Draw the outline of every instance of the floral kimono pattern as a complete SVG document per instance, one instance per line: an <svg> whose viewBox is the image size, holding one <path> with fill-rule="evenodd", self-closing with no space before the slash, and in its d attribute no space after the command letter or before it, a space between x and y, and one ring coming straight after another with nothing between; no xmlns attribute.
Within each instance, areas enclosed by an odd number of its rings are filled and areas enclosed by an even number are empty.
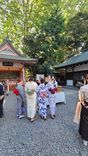
<svg viewBox="0 0 88 156"><path fill-rule="evenodd" d="M55 93L57 90L57 88L55 87L57 87L54 82L50 81L52 82L48 82L47 85L47 87L49 91L49 95L48 102L50 107L50 111L51 115L55 115L56 108L55 97Z"/></svg>
<svg viewBox="0 0 88 156"><path fill-rule="evenodd" d="M46 119L47 113L47 103L48 91L46 86L43 82L43 84L40 84L37 88L37 92L36 90L37 94L37 97L39 109L39 114L42 118L45 117Z"/></svg>

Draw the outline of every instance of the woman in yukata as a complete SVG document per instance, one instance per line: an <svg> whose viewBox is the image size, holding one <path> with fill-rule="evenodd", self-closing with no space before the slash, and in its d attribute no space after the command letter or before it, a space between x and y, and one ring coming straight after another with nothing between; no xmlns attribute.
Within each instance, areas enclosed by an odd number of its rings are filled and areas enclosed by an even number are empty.
<svg viewBox="0 0 88 156"><path fill-rule="evenodd" d="M44 79L41 78L40 80L40 84L37 88L37 92L36 90L37 94L37 98L39 109L39 115L40 115L42 119L46 120L47 118L47 103L48 91L47 87L44 82Z"/></svg>
<svg viewBox="0 0 88 156"><path fill-rule="evenodd" d="M52 120L53 119L55 118L56 107L55 98L55 94L57 90L57 86L54 79L53 80L53 76L49 75L47 78L48 80L47 87L49 91L49 96L48 101L50 108L50 112Z"/></svg>
<svg viewBox="0 0 88 156"><path fill-rule="evenodd" d="M80 94L78 94L79 100L76 105L76 108L74 118L74 122L78 124L79 124L80 120L81 108L82 107L80 102L81 96L80 89L78 93ZM86 75L83 77L84 81L84 85L88 84L87 83L87 80L86 79L87 75Z"/></svg>
<svg viewBox="0 0 88 156"><path fill-rule="evenodd" d="M37 87L37 83L33 81L33 77L31 76L30 75L29 80L25 85L25 89L27 101L27 116L29 121L32 122L35 120L36 110L37 102L36 91Z"/></svg>
<svg viewBox="0 0 88 156"><path fill-rule="evenodd" d="M81 87L80 90L80 96L81 110L80 116L79 129L79 134L80 134L83 141L83 143L86 147L88 144L88 82L87 84ZM88 76L87 79L88 81Z"/></svg>
<svg viewBox="0 0 88 156"><path fill-rule="evenodd" d="M88 144L88 73L86 76L86 81L85 85L80 88L79 92L80 98L78 104L77 102L76 114L78 114L74 116L76 116L75 119L76 123L79 123L79 134L80 134L84 145L87 146Z"/></svg>

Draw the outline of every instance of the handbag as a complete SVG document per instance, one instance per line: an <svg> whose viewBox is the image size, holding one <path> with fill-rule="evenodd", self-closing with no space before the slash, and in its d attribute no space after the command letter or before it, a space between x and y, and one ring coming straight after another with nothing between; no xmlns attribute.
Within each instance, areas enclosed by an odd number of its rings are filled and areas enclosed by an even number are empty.
<svg viewBox="0 0 88 156"><path fill-rule="evenodd" d="M18 96L19 94L19 90L15 88L13 91L14 94Z"/></svg>

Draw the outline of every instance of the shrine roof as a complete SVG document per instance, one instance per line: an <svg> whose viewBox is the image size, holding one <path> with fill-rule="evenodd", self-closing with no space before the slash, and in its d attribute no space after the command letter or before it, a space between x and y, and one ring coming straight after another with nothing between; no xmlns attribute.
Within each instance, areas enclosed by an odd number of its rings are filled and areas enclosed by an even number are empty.
<svg viewBox="0 0 88 156"><path fill-rule="evenodd" d="M64 62L60 64L58 64L54 67L57 68L63 68L69 66L75 65L80 63L87 62L88 60L88 51L84 52L79 53L81 54L75 55L73 56L68 59Z"/></svg>
<svg viewBox="0 0 88 156"><path fill-rule="evenodd" d="M9 39L7 37L2 44L0 46L0 60L11 61L19 61L17 62L28 63L26 64L31 63L36 63L37 61L37 59L28 57L29 56L25 56L18 52L12 45Z"/></svg>
<svg viewBox="0 0 88 156"><path fill-rule="evenodd" d="M16 61L23 62L27 63L32 61L35 62L38 60L33 58L21 56L14 56L2 54L0 56L0 60ZM6 50L5 52L7 52Z"/></svg>

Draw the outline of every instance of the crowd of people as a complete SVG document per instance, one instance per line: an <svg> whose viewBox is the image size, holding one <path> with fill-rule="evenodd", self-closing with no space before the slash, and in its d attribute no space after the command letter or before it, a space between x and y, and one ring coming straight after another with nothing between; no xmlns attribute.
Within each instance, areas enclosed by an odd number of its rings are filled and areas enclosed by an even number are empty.
<svg viewBox="0 0 88 156"><path fill-rule="evenodd" d="M32 123L35 119L36 114L37 110L39 115L43 120L46 120L48 115L47 110L47 106L49 105L51 119L54 119L56 114L56 107L55 98L55 94L57 91L58 84L54 77L55 76L49 75L47 77L47 84L43 78L38 79L40 80L35 81L34 82L33 77L29 77L29 81L24 84L20 79L17 79L17 82L15 87L13 91L16 97L16 116L20 119L24 117L26 112L28 120ZM79 123L79 135L80 133L82 140L83 138L83 143L86 147L88 143L88 74L87 74L85 79L84 80L84 84L79 90L79 100L77 103L76 110L74 118L74 123L75 121L78 125ZM4 117L3 116L3 102L5 97L4 92L3 84L1 82L0 85L0 118ZM25 105L25 98L26 100L26 108Z"/></svg>
<svg viewBox="0 0 88 156"><path fill-rule="evenodd" d="M47 84L43 78L40 78L37 82L33 80L33 77L29 77L28 83L27 81L24 86L23 82L19 79L17 79L17 83L13 91L13 92L16 96L17 113L16 114L19 119L23 118L26 110L27 115L28 120L32 122L35 120L36 112L38 111L40 117L45 120L47 119L47 107L49 104L50 112L50 116L53 120L55 117L56 111L55 94L57 92L57 88L58 86L57 82L54 77L55 76L49 75L47 77ZM25 108L25 100L27 104L27 106L25 110ZM25 99L26 97L26 101Z"/></svg>

